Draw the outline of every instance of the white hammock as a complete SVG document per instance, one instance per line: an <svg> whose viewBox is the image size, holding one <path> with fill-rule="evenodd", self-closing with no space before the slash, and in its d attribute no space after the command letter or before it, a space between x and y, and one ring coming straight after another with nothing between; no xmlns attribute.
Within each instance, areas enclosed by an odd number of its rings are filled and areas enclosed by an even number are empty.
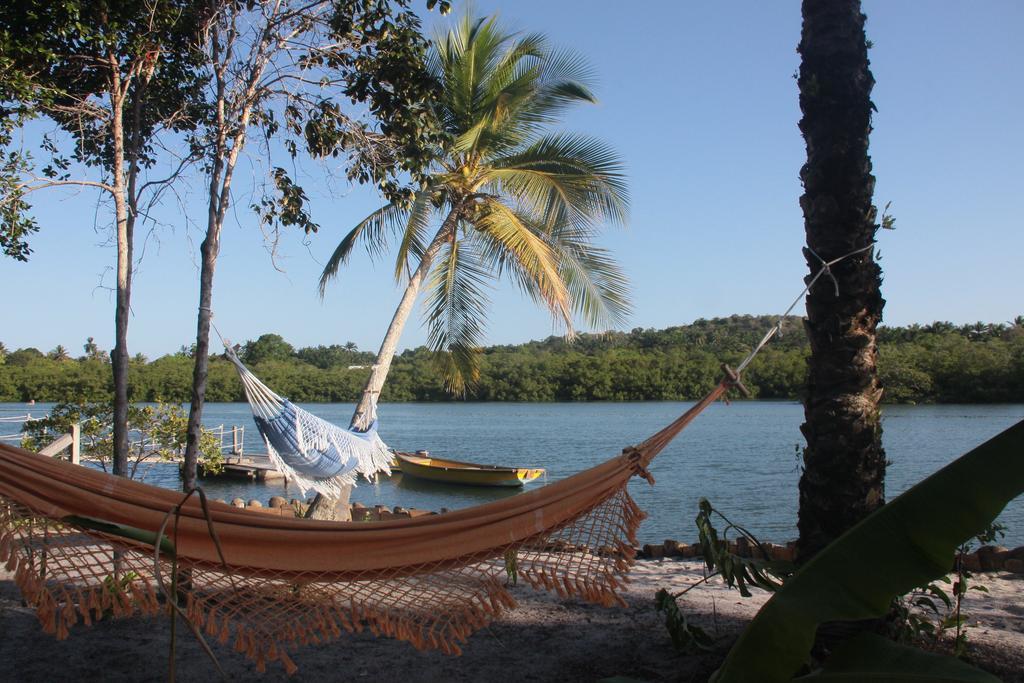
<svg viewBox="0 0 1024 683"><path fill-rule="evenodd" d="M257 427L264 439L272 464L304 492L311 489L329 497L337 497L344 486L354 486L359 475L372 479L379 471L390 475L391 451L378 436L375 419L366 432L345 429L324 420L301 408L275 393L246 368L225 340L226 355L238 372Z"/></svg>

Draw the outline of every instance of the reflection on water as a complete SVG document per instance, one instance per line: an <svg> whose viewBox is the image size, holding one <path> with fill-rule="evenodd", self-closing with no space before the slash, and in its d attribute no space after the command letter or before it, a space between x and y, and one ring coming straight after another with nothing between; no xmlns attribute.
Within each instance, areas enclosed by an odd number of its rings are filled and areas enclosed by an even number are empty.
<svg viewBox="0 0 1024 683"><path fill-rule="evenodd" d="M460 504L446 505L451 509L486 503L516 495L527 488L466 486L455 486L410 476L399 472L394 474L389 478L382 478L388 483L395 487L401 493L406 495L430 497L439 500L458 500ZM386 486L383 482L379 486Z"/></svg>
<svg viewBox="0 0 1024 683"><path fill-rule="evenodd" d="M658 485L634 480L629 490L650 516L640 531L641 542L658 542L669 537L691 542L696 536L693 523L699 497L707 497L732 519L767 540L782 541L795 538L798 470L797 447L804 443L798 427L804 419L801 405L788 402L736 402L711 406L666 449L650 467ZM547 468L547 480L556 481L618 454L624 446L641 441L683 412L690 403L655 402L651 403L507 404L492 403L386 404L379 407L382 438L395 449L410 451L425 449L439 457L488 463ZM884 445L891 464L887 476L887 496L893 497L964 452L1024 418L1024 405L946 405L942 406L887 406L884 410ZM363 482L352 492L353 503L433 509L457 509L492 501L543 485L544 479L518 489L451 486L397 475L374 483ZM257 498L265 504L269 496L302 497L299 491L278 480L263 484L219 479L202 481L211 498ZM245 451L264 451L246 404L208 404L203 414L206 425L245 425ZM1009 528L1006 545L1024 545L1024 499L1015 500L1000 518ZM350 404L306 404L302 407L336 424L346 424L354 406ZM158 464L149 471L146 482L169 488L181 487L175 464ZM32 412L42 417L50 405L0 404L0 416ZM0 435L16 432L19 427L0 421Z"/></svg>

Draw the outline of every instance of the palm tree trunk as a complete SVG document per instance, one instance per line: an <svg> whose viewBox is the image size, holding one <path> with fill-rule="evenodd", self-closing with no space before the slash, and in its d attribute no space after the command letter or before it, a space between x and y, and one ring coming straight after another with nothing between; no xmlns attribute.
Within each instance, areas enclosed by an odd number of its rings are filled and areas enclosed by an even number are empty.
<svg viewBox="0 0 1024 683"><path fill-rule="evenodd" d="M417 269L411 276L376 356L376 360L350 422L350 429L365 431L372 422L375 404L390 369L400 337L417 298L423 282L443 244L451 239L456 221L457 212L453 210L448 216L424 253Z"/></svg>
<svg viewBox="0 0 1024 683"><path fill-rule="evenodd" d="M885 453L882 447L879 402L883 392L877 376L876 328L882 316L881 270L868 251L838 263L832 270L839 293L828 278L822 278L807 295L807 330L811 348L803 430L807 443L799 489L799 557L805 561L884 502ZM872 105L870 95L873 85L859 0L803 0L800 83L801 128L809 155L800 175L806 192L801 198L807 240L806 259L812 274L820 270L822 263L874 243L877 227L872 197L875 182L868 150Z"/></svg>
<svg viewBox="0 0 1024 683"><path fill-rule="evenodd" d="M350 422L350 429L365 431L374 419L376 402L388 374L403 329L414 307L417 296L439 250L453 236L458 216L458 208L454 208L449 214L425 251L416 270L411 276L383 340L359 402L356 407ZM306 514L308 518L325 520L345 521L350 519L348 504L351 487L345 487L340 497L334 500L318 494Z"/></svg>

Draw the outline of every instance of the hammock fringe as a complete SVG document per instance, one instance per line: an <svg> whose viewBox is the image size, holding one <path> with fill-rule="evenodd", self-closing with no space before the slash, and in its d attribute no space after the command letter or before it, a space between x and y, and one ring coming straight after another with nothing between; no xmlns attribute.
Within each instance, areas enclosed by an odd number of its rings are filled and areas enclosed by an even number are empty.
<svg viewBox="0 0 1024 683"><path fill-rule="evenodd" d="M375 635L403 640L420 650L431 649L458 656L471 634L518 605L500 578L506 575L505 552L517 553L516 576L532 586L603 605L625 604L616 592L633 561L634 551L620 539L614 544L623 554L603 556L548 548L580 545L554 539L578 535L578 526L570 524L500 550L491 558L467 558L465 565L449 568L426 567L407 576L405 585L386 591L386 580L373 581L373 590L359 591L359 582L325 580L314 584L283 576L276 578L237 576L238 590L228 588L224 568L209 562L191 562L179 556L176 569L190 572L190 580L177 590L185 602L184 615L199 631L253 661L258 671L264 671L269 663L279 663L289 675L299 669L290 655L301 646L334 641L344 634L368 630ZM152 569L152 549L119 537L46 519L11 499L0 497L0 562L5 562L26 602L35 608L42 630L63 641L78 622L89 626L103 619L166 613ZM593 528L593 518L621 512L621 523L633 533L641 518L624 488L579 517L580 527ZM161 557L162 572L171 573L171 561ZM40 544L41 531L47 535L47 545ZM396 595L412 596L407 601L395 600Z"/></svg>
<svg viewBox="0 0 1024 683"><path fill-rule="evenodd" d="M627 492L627 485L695 416L729 388L725 380L702 401L648 440L595 467L529 492L476 507L438 515L369 524L291 520L194 500L182 502L178 494L105 474L0 444L0 559L12 573L27 603L34 606L43 629L62 640L77 623L165 612L156 575L188 571L188 579L176 588L189 623L251 659L261 671L268 662L279 662L291 674L297 668L290 654L303 645L331 641L362 629L409 642L415 647L457 655L470 635L517 604L503 583L511 571L530 586L608 606L626 604L618 594L635 559L636 532L646 515ZM175 558L153 556L153 546L73 521L89 518L153 533L162 528L170 510L175 510ZM348 470L353 474L376 466L372 460ZM372 431L352 438L374 439Z"/></svg>

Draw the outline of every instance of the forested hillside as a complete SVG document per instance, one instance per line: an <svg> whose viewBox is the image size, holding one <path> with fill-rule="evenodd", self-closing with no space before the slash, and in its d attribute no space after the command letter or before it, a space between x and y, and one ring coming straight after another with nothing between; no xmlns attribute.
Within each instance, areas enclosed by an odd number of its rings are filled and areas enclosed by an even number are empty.
<svg viewBox="0 0 1024 683"><path fill-rule="evenodd" d="M736 365L775 321L765 316L731 316L661 330L643 329L599 335L583 335L571 343L557 337L522 344L484 348L480 383L466 394L465 400L506 401L681 400L698 398L718 380L721 361ZM880 328L880 370L888 402L1024 402L1024 316L1011 323L958 326L948 323ZM373 360L373 354L359 351L354 344L294 348L278 335L270 333L244 345L240 356L263 381L284 396L303 402L351 402L357 399ZM46 354L33 348L10 351L0 346L0 401L58 401L73 398L102 399L110 393L111 373L107 356L89 341L85 355L75 360L61 346ZM801 392L808 346L799 318L792 318L784 325L784 334L765 349L746 372L746 385L760 398L797 398ZM133 400L187 401L193 364L188 349L150 361L138 356L132 361L131 392ZM429 351L420 347L398 356L382 395L384 401L451 401ZM232 365L219 356L212 358L207 398L211 401L243 401L242 389Z"/></svg>

